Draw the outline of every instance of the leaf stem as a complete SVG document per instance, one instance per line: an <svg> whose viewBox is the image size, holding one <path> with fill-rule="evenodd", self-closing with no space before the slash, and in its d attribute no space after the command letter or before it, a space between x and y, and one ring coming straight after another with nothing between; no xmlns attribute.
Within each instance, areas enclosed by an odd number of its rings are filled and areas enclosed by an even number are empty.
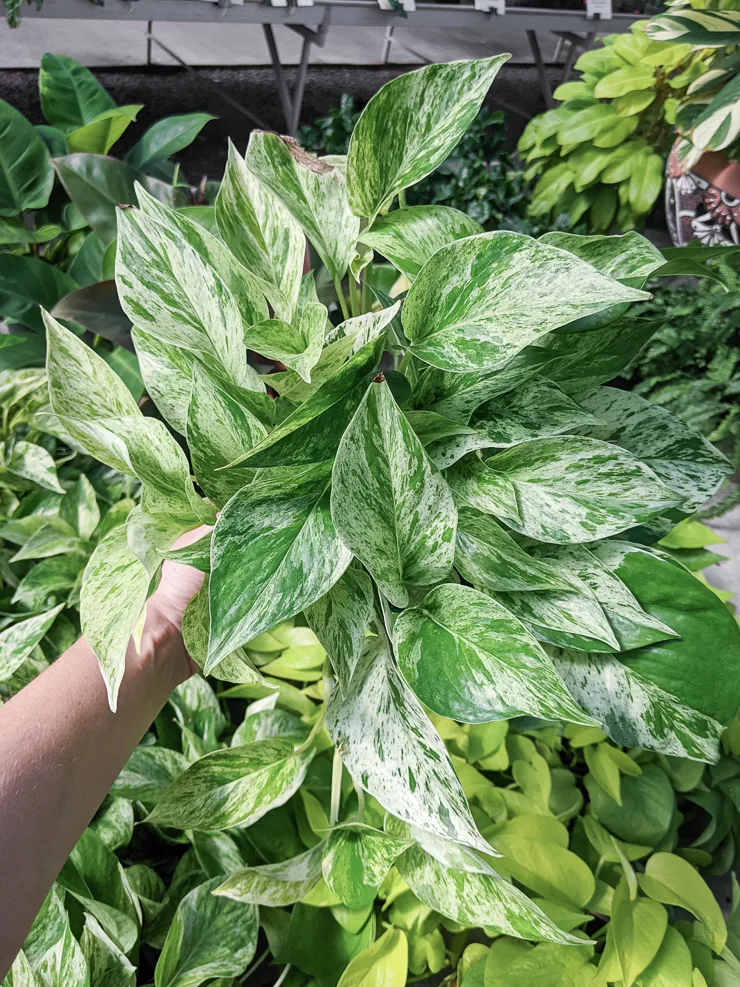
<svg viewBox="0 0 740 987"><path fill-rule="evenodd" d="M308 750L312 745L324 725L326 714L326 706L324 705L318 718L314 724L308 737L303 743L294 749L294 754L297 756Z"/></svg>
<svg viewBox="0 0 740 987"><path fill-rule="evenodd" d="M329 822L330 826L334 826L338 823L340 809L341 797L342 763L340 754L338 748L335 747L332 765L332 772Z"/></svg>
<svg viewBox="0 0 740 987"><path fill-rule="evenodd" d="M356 283L351 273L350 274L348 280L351 308L353 317L359 316L361 313L361 309L360 298Z"/></svg>
<svg viewBox="0 0 740 987"><path fill-rule="evenodd" d="M283 984L287 977L292 967L292 964L288 963L284 968L280 975L278 979L272 987L279 987Z"/></svg>
<svg viewBox="0 0 740 987"><path fill-rule="evenodd" d="M342 288L341 279L336 276L333 281L337 297L342 313L345 320L349 319L350 317L347 301ZM350 284L351 282L351 273L350 275Z"/></svg>
<svg viewBox="0 0 740 987"><path fill-rule="evenodd" d="M252 975L260 966L268 956L270 953L270 949L268 946L258 958L245 972L240 979L240 983L246 983Z"/></svg>
<svg viewBox="0 0 740 987"><path fill-rule="evenodd" d="M405 188L398 192L398 196L399 208L406 208L406 201Z"/></svg>

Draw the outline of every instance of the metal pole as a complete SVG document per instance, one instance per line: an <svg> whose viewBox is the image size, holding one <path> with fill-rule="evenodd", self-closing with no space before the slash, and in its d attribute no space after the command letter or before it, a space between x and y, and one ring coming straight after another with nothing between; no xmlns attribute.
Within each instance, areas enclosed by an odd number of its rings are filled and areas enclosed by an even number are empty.
<svg viewBox="0 0 740 987"><path fill-rule="evenodd" d="M390 54L391 46L395 29L393 25L386 27L383 49L382 60L384 64L387 64Z"/></svg>
<svg viewBox="0 0 740 987"><path fill-rule="evenodd" d="M312 40L306 37L303 42L300 62L298 70L298 75L293 92L292 101L292 114L289 123L289 134L295 138L299 126L300 118L310 56L312 44Z"/></svg>
<svg viewBox="0 0 740 987"><path fill-rule="evenodd" d="M290 130L292 119L292 102L276 43L272 25L264 24L263 29L272 61L279 96L286 127Z"/></svg>
<svg viewBox="0 0 740 987"><path fill-rule="evenodd" d="M152 34L153 22L148 20L147 24L146 45L147 45L146 52L146 62L147 66L151 66L152 44Z"/></svg>
<svg viewBox="0 0 740 987"><path fill-rule="evenodd" d="M553 108L555 104L553 99L549 81L547 75L543 61L536 32L529 29L526 32L527 36L539 77L542 92L545 103L547 109Z"/></svg>

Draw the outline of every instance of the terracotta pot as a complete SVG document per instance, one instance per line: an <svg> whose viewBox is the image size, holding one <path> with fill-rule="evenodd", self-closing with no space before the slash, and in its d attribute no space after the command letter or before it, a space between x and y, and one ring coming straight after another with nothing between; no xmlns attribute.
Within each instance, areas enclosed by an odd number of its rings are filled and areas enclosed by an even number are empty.
<svg viewBox="0 0 740 987"><path fill-rule="evenodd" d="M669 156L666 171L665 205L668 229L675 246L684 246L693 239L709 246L740 245L740 162L732 162L719 152L708 152L687 172L682 171L672 151Z"/></svg>

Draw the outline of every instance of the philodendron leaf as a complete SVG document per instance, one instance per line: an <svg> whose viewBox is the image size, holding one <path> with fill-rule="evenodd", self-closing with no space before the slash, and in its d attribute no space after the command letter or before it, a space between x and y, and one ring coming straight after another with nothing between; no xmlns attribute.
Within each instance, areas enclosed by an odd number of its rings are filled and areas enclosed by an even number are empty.
<svg viewBox="0 0 740 987"><path fill-rule="evenodd" d="M660 406L648 401L634 393L602 386L579 400L598 418L607 422L602 437L610 439L631 452L652 468L665 485L682 497L681 510L689 514L699 508L718 488L727 475L732 471L732 466L726 458L697 431Z"/></svg>
<svg viewBox="0 0 740 987"><path fill-rule="evenodd" d="M371 385L340 443L332 474L331 513L340 538L367 567L382 591L394 605L403 606L409 601L405 584L428 585L444 578L452 567L457 517L451 494L444 480L429 460L412 428L397 406L385 381Z"/></svg>
<svg viewBox="0 0 740 987"><path fill-rule="evenodd" d="M386 215L377 217L370 229L361 233L362 242L368 245L385 257L410 281L414 279L431 255L450 242L484 232L483 228L466 214L450 207L437 205L411 207L394 210Z"/></svg>
<svg viewBox="0 0 740 987"><path fill-rule="evenodd" d="M351 560L351 553L338 538L329 510L329 490L332 464L318 464L272 478L260 476L231 499L221 514L213 534L210 589L211 611L211 638L206 673L235 649L321 598L341 576Z"/></svg>
<svg viewBox="0 0 740 987"><path fill-rule="evenodd" d="M272 809L284 804L300 786L313 756L313 749L297 755L291 742L279 738L260 741L240 747L216 751L201 758L193 764L169 786L148 819L152 823L182 829L213 831L254 823Z"/></svg>
<svg viewBox="0 0 740 987"><path fill-rule="evenodd" d="M110 149L136 119L144 104L117 107L104 111L85 124L67 134L67 147L71 153L92 153L106 155Z"/></svg>
<svg viewBox="0 0 740 987"><path fill-rule="evenodd" d="M478 831L444 745L422 708L397 671L387 646L381 638L369 638L345 698L335 691L330 698L327 713L327 729L341 751L342 761L356 782L377 799L383 807L402 820L446 839L488 852L491 848Z"/></svg>
<svg viewBox="0 0 740 987"><path fill-rule="evenodd" d="M408 963L408 943L406 934L402 929L390 928L374 942L351 959L339 980L338 987L404 987L407 981Z"/></svg>
<svg viewBox="0 0 740 987"><path fill-rule="evenodd" d="M597 723L576 705L558 675L549 657L521 623L497 601L469 587L449 583L432 589L417 608L407 610L396 619L393 630L394 642L401 670L412 689L425 705L436 713L463 722L475 723L528 714L545 719L561 719L588 724Z"/></svg>
<svg viewBox="0 0 740 987"><path fill-rule="evenodd" d="M727 939L727 929L722 910L710 888L692 865L683 858L670 853L660 852L650 857L645 866L645 873L638 876L638 881L643 892L651 898L664 904L678 906L692 913L702 924L715 953L721 954Z"/></svg>
<svg viewBox="0 0 740 987"><path fill-rule="evenodd" d="M252 906L213 895L221 880L217 877L197 887L184 897L178 906L155 969L154 979L155 987L197 987L215 977L236 977L243 973L253 958L256 950L259 927L257 910Z"/></svg>
<svg viewBox="0 0 740 987"><path fill-rule="evenodd" d="M343 278L352 258L360 224L349 208L346 181L340 169L332 167L305 151L293 138L260 131L252 131L245 158L247 168L274 194L297 221L316 249L333 279Z"/></svg>
<svg viewBox="0 0 740 987"><path fill-rule="evenodd" d="M306 621L323 646L332 665L340 688L345 696L360 657L365 638L366 629L374 611L372 580L365 571L349 567L326 594L305 609Z"/></svg>
<svg viewBox="0 0 740 987"><path fill-rule="evenodd" d="M415 846L403 853L395 863L399 873L417 897L430 908L463 925L491 927L498 933L524 939L576 944L585 941L561 930L543 912L519 890L498 875L464 872L442 865L419 846Z"/></svg>
<svg viewBox="0 0 740 987"><path fill-rule="evenodd" d="M48 123L66 133L70 132L91 121L102 112L115 108L116 104L111 96L89 70L70 58L47 53L42 58L39 73L39 91L43 113Z"/></svg>
<svg viewBox="0 0 740 987"><path fill-rule="evenodd" d="M46 146L30 122L17 109L0 99L0 217L14 217L26 209L43 209L48 203L54 180L54 175Z"/></svg>
<svg viewBox="0 0 740 987"><path fill-rule="evenodd" d="M645 299L647 295L598 273L593 267L573 255L516 233L503 231L482 234L443 246L427 261L411 287L402 310L403 326L413 353L431 365L456 372L500 368L525 347L552 330L583 316L598 312L612 304Z"/></svg>
<svg viewBox="0 0 740 987"><path fill-rule="evenodd" d="M666 487L649 467L627 452L602 441L576 436L562 436L527 441L499 453L485 462L464 460L448 470L448 478L456 493L475 507L499 517L519 532L544 542L562 544L586 542L608 537L659 515L681 503L681 498Z"/></svg>
<svg viewBox="0 0 740 987"><path fill-rule="evenodd" d="M353 131L348 152L347 170L350 204L355 214L372 222L385 203L402 190L420 181L443 161L461 138L477 113L496 74L509 57L505 54L485 59L434 64L404 75L386 84L369 102Z"/></svg>
<svg viewBox="0 0 740 987"><path fill-rule="evenodd" d="M247 867L232 874L216 889L214 893L239 901L269 907L284 907L303 899L322 878L322 859L326 849L325 843L320 843L298 856L276 863Z"/></svg>
<svg viewBox="0 0 740 987"><path fill-rule="evenodd" d="M371 905L377 895L378 890L397 857L412 845L412 840L395 837L366 825L357 823L350 823L334 829L328 838L322 864L324 878L328 886L349 909L358 909Z"/></svg>
<svg viewBox="0 0 740 987"><path fill-rule="evenodd" d="M64 602L48 612L33 616L5 628L0 634L0 681L6 681L22 665L50 628L56 617L64 607Z"/></svg>
<svg viewBox="0 0 740 987"><path fill-rule="evenodd" d="M305 246L305 239L300 226L276 195L260 182L249 169L230 140L227 165L215 204L215 214L221 236L237 258L258 281L279 318L290 321L295 310L301 279Z"/></svg>
<svg viewBox="0 0 740 987"><path fill-rule="evenodd" d="M125 159L131 166L140 171L147 171L188 146L195 140L205 125L216 118L206 113L192 113L166 117L155 122L143 135L134 146L127 151Z"/></svg>

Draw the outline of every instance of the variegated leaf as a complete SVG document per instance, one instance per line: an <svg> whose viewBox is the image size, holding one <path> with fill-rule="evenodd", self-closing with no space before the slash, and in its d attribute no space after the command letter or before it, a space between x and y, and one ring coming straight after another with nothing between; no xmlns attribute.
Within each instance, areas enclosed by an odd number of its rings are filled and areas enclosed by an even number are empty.
<svg viewBox="0 0 740 987"><path fill-rule="evenodd" d="M111 789L112 794L127 799L141 801L148 805L156 803L172 782L188 768L188 760L181 752L162 747L141 745L135 748Z"/></svg>
<svg viewBox="0 0 740 987"><path fill-rule="evenodd" d="M494 518L471 507L461 506L458 510L458 529L455 553L455 564L462 577L476 587L488 593L519 591L546 590L563 590L569 588L569 580L558 567L530 555L516 542Z"/></svg>
<svg viewBox="0 0 740 987"><path fill-rule="evenodd" d="M404 822L386 812L384 819L384 830L397 838L410 840L416 843L431 857L446 868L476 874L498 875L488 859L500 856L492 845L484 856L477 850L470 849L462 845Z"/></svg>
<svg viewBox="0 0 740 987"><path fill-rule="evenodd" d="M445 867L418 846L406 851L395 863L399 873L417 897L430 908L463 925L495 929L497 934L510 935L518 938L567 944L583 944L584 940L563 931L536 905L521 891L497 875L469 873Z"/></svg>
<svg viewBox="0 0 740 987"><path fill-rule="evenodd" d="M325 843L321 842L304 853L289 859L273 863L244 868L231 875L215 890L215 894L239 901L271 908L284 907L301 900L322 878L322 858L326 848Z"/></svg>
<svg viewBox="0 0 740 987"><path fill-rule="evenodd" d="M536 559L544 561L566 577L570 573L586 584L592 591L603 609L622 650L629 650L679 636L668 625L644 611L635 597L625 584L584 545L558 546L541 545L532 549Z"/></svg>
<svg viewBox="0 0 740 987"><path fill-rule="evenodd" d="M235 392L230 393L226 385L222 388L200 366L195 366L187 411L186 430L193 470L199 484L217 507L222 508L230 497L253 478L254 471L250 469L221 469L249 450L266 436L267 430L257 417L238 401Z"/></svg>
<svg viewBox="0 0 740 987"><path fill-rule="evenodd" d="M347 177L351 205L355 214L368 219L371 224L384 204L400 191L420 181L443 161L461 138L476 115L495 76L509 56L504 54L485 59L434 64L396 78L381 88L366 106L352 134L347 158Z"/></svg>
<svg viewBox="0 0 740 987"><path fill-rule="evenodd" d="M144 566L152 579L158 571L163 561L162 551L169 549L179 537L194 526L194 522L185 523L163 514L151 515L144 510L141 504L137 504L128 514L125 525L129 548Z"/></svg>
<svg viewBox="0 0 740 987"><path fill-rule="evenodd" d="M292 742L278 738L260 741L240 747L219 750L206 755L195 762L169 786L148 818L149 822L180 829L213 831L254 823L272 809L285 803L299 789L314 753L313 749L296 755Z"/></svg>
<svg viewBox="0 0 740 987"><path fill-rule="evenodd" d="M648 401L633 392L602 386L581 398L582 403L598 418L606 422L606 428L599 430L599 437L618 443L651 467L664 484L684 499L680 506L683 512L692 513L713 495L732 470L732 464L696 430L658 405Z"/></svg>
<svg viewBox="0 0 740 987"><path fill-rule="evenodd" d="M716 10L682 8L671 10L651 19L646 26L645 33L651 40L687 44L700 48L717 48L737 44L740 33L740 12L732 10Z"/></svg>
<svg viewBox="0 0 740 987"><path fill-rule="evenodd" d="M176 549L161 549L159 553L163 558L185 565L191 566L206 574L210 573L210 559L212 532L208 533L194 542Z"/></svg>
<svg viewBox="0 0 740 987"><path fill-rule="evenodd" d="M691 142L698 151L719 151L729 147L736 141L740 132L740 120L738 116L737 105L740 94L740 80L736 76L720 89L703 110L693 121L690 132Z"/></svg>
<svg viewBox="0 0 740 987"><path fill-rule="evenodd" d="M362 232L361 241L388 259L410 282L416 277L422 267L433 253L450 242L483 232L483 228L466 214L450 207L438 205L422 205L398 209L375 219L371 228Z"/></svg>
<svg viewBox="0 0 740 987"><path fill-rule="evenodd" d="M632 526L649 520L680 504L682 499L666 487L651 469L630 453L602 441L574 436L562 436L528 441L501 452L484 463L464 460L449 470L450 483L475 507L502 518L517 531L541 541L560 544L587 542L611 536ZM512 508L512 488L520 516L518 520Z"/></svg>
<svg viewBox="0 0 740 987"><path fill-rule="evenodd" d="M548 232L538 239L542 242L572 253L589 263L604 275L621 281L631 287L642 288L651 274L666 263L661 251L647 239L638 233L632 231L619 236L584 236L562 232Z"/></svg>
<svg viewBox="0 0 740 987"><path fill-rule="evenodd" d="M300 227L278 198L253 175L231 141L229 141L227 165L215 204L215 214L220 234L234 255L256 279L273 307L276 317L290 321L295 311L304 260L305 239Z"/></svg>
<svg viewBox="0 0 740 987"><path fill-rule="evenodd" d="M403 326L415 355L436 367L457 372L500 368L525 347L555 328L618 303L646 299L647 295L604 276L572 254L512 232L492 232L448 244L431 256L412 285L402 309Z"/></svg>
<svg viewBox="0 0 740 987"><path fill-rule="evenodd" d="M329 500L331 465L327 463L272 477L258 476L253 484L242 489L231 499L221 514L213 534L210 589L211 635L206 673L225 657L256 636L299 612L322 597L343 573L352 558L350 552L339 539L330 515Z"/></svg>
<svg viewBox="0 0 740 987"><path fill-rule="evenodd" d="M332 475L331 514L340 538L368 569L387 598L397 606L407 605L408 594L404 584L428 585L444 578L452 567L457 517L451 494L444 480L429 460L413 430L397 406L386 382L372 383L339 445Z"/></svg>
<svg viewBox="0 0 740 987"><path fill-rule="evenodd" d="M98 545L92 555L83 575L80 604L81 628L87 642L99 661L108 696L110 708L116 710L118 693L124 672L126 654L130 639L146 601L150 579L149 573L128 545L126 526L120 525L112 530Z"/></svg>
<svg viewBox="0 0 740 987"><path fill-rule="evenodd" d="M428 411L408 411L406 417L435 466L445 470L471 451L495 446L484 433L462 423Z"/></svg>
<svg viewBox="0 0 740 987"><path fill-rule="evenodd" d="M291 466L322 462L332 457L348 424L358 407L376 368L383 349L381 336L362 347L294 412L283 421L261 442L247 453L234 461L233 467L245 462L251 467Z"/></svg>
<svg viewBox="0 0 740 987"><path fill-rule="evenodd" d="M647 679L614 656L592 655L579 651L553 650L552 654L556 669L577 701L602 724L603 728L615 742L626 747L637 747L679 757L714 762L719 758L719 737L723 728L720 723L681 702L674 696Z"/></svg>
<svg viewBox="0 0 740 987"><path fill-rule="evenodd" d="M381 638L369 638L345 698L336 690L328 701L327 728L340 753L344 764L357 784L376 798L381 805L400 819L445 838L486 852L490 847L478 831L445 747L414 695L406 685L395 666L387 645Z"/></svg>
<svg viewBox="0 0 740 987"><path fill-rule="evenodd" d="M0 682L5 681L22 665L50 628L58 615L66 604L62 603L47 612L35 615L5 628L0 634Z"/></svg>
<svg viewBox="0 0 740 987"><path fill-rule="evenodd" d="M327 885L349 909L360 909L371 905L376 897L380 886L397 857L412 845L411 839L398 838L361 823L349 823L334 829L328 838L322 864L323 875Z"/></svg>
<svg viewBox="0 0 740 987"><path fill-rule="evenodd" d="M340 341L346 341L347 351L347 356L354 354L367 343L375 340L378 336L395 318L401 306L400 301L376 312L370 312L346 320L339 325L329 330L326 335L326 345L336 344Z"/></svg>
<svg viewBox="0 0 740 987"><path fill-rule="evenodd" d="M305 617L308 624L325 649L343 694L347 691L364 644L366 629L374 611L372 582L365 571L349 567L326 594L305 609Z"/></svg>
<svg viewBox="0 0 740 987"><path fill-rule="evenodd" d="M351 212L348 204L346 180L340 169L332 167L305 151L293 138L260 131L252 131L245 159L247 168L274 194L297 221L315 248L333 279L343 278L352 258L359 231L359 221Z"/></svg>
<svg viewBox="0 0 740 987"><path fill-rule="evenodd" d="M208 645L210 634L209 588L207 577L200 590L190 601L183 614L182 621L182 630L183 642L189 654L202 669L207 661ZM239 648L216 664L209 673L212 677L232 683L263 683L263 678L243 649Z"/></svg>
<svg viewBox="0 0 740 987"><path fill-rule="evenodd" d="M100 511L95 490L86 475L82 473L65 495L59 505L59 516L70 524L78 533L83 540L91 538L100 521Z"/></svg>
<svg viewBox="0 0 740 987"><path fill-rule="evenodd" d="M546 719L560 719L591 724L594 720L579 709L560 680L549 657L521 623L502 605L484 594L466 586L447 584L432 589L418 607L404 611L396 620L393 630L394 643L402 673L417 696L428 708L441 715L463 722L479 723L526 714Z"/></svg>
<svg viewBox="0 0 740 987"><path fill-rule="evenodd" d="M0 480L15 489L28 489L30 484L57 493L64 493L64 489L59 482L54 461L49 452L41 446L15 436L15 440L10 445L0 441Z"/></svg>

